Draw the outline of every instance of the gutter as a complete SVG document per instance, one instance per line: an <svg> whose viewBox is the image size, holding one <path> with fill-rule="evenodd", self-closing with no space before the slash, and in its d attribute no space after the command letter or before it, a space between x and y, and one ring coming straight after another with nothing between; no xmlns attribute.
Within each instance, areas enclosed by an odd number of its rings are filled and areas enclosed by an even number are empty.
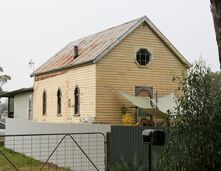
<svg viewBox="0 0 221 171"><path fill-rule="evenodd" d="M35 73L31 74L30 77L38 76L41 75L45 74L49 74L53 72L58 72L58 71L71 69L77 67L75 68L80 67L85 65L94 64L95 62L95 60L93 59L85 62L83 62L76 64L67 66L54 69L43 72Z"/></svg>

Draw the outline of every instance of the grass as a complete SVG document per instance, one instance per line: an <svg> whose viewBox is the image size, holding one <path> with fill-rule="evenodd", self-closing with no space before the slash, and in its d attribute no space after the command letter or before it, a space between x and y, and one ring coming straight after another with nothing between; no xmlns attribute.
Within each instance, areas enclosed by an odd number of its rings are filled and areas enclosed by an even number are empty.
<svg viewBox="0 0 221 171"><path fill-rule="evenodd" d="M0 145L0 150L19 170L20 171L39 171L42 166L43 163L41 161L33 159L33 158L25 156L25 155L18 153L6 148L1 144ZM0 153L0 171L6 171L15 170L13 166L6 160L4 156ZM69 169L61 168L60 168L53 164L46 164L46 165L43 170L46 171L46 170L53 171L51 170L62 171L69 171Z"/></svg>

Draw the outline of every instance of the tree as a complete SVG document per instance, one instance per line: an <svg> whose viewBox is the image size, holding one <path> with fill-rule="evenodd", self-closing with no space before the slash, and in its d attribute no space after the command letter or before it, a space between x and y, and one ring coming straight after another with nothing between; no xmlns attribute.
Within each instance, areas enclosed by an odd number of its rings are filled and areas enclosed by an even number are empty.
<svg viewBox="0 0 221 171"><path fill-rule="evenodd" d="M6 101L2 103L1 101L0 106L0 115L6 111L8 110L8 102Z"/></svg>
<svg viewBox="0 0 221 171"><path fill-rule="evenodd" d="M220 67L221 69L221 0L210 0L211 6L211 10L213 18L215 31L217 44L218 48L219 57Z"/></svg>
<svg viewBox="0 0 221 171"><path fill-rule="evenodd" d="M4 84L9 80L12 78L8 75L3 74L1 75L0 76L0 94L3 93L2 87L3 85ZM3 69L0 65L0 72L3 72Z"/></svg>
<svg viewBox="0 0 221 171"><path fill-rule="evenodd" d="M176 111L177 117L174 123L168 127L167 138L167 143L163 149L159 162L159 170L167 170L186 171L193 170L210 171L221 170L221 121L221 72L212 73L208 67L202 62L198 62L190 69L185 80L184 79L183 89L184 95L179 99Z"/></svg>

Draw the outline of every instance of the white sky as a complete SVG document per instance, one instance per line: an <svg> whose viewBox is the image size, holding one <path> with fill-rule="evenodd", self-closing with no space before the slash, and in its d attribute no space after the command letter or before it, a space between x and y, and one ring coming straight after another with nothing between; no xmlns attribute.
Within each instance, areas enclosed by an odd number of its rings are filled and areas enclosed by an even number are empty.
<svg viewBox="0 0 221 171"><path fill-rule="evenodd" d="M13 79L3 86L3 90L12 90L33 85L33 79L29 77L32 70L28 65L29 60L33 59L35 63L35 69L43 63L71 41L79 38L123 23L146 15L172 43L185 57L191 63L200 57L206 60L213 71L219 71L218 55L209 0L131 0L0 0L0 64L3 68L5 73L10 75Z"/></svg>

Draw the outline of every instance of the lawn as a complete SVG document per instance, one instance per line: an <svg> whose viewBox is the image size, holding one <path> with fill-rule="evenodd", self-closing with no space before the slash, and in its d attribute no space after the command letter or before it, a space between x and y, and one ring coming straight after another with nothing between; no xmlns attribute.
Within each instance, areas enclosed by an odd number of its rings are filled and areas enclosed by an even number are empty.
<svg viewBox="0 0 221 171"><path fill-rule="evenodd" d="M4 148L4 147L1 143L0 148L0 150L2 153L0 153L0 171L13 171L15 170L13 166L8 162L2 154L3 153L7 156L12 163L20 170L18 171L39 171L43 163L30 157L28 157L22 154L14 152L14 151ZM54 171L52 170L61 171L69 171L69 169L61 168L59 168L55 165L51 164L47 164L44 168L43 170L46 171L47 170Z"/></svg>

